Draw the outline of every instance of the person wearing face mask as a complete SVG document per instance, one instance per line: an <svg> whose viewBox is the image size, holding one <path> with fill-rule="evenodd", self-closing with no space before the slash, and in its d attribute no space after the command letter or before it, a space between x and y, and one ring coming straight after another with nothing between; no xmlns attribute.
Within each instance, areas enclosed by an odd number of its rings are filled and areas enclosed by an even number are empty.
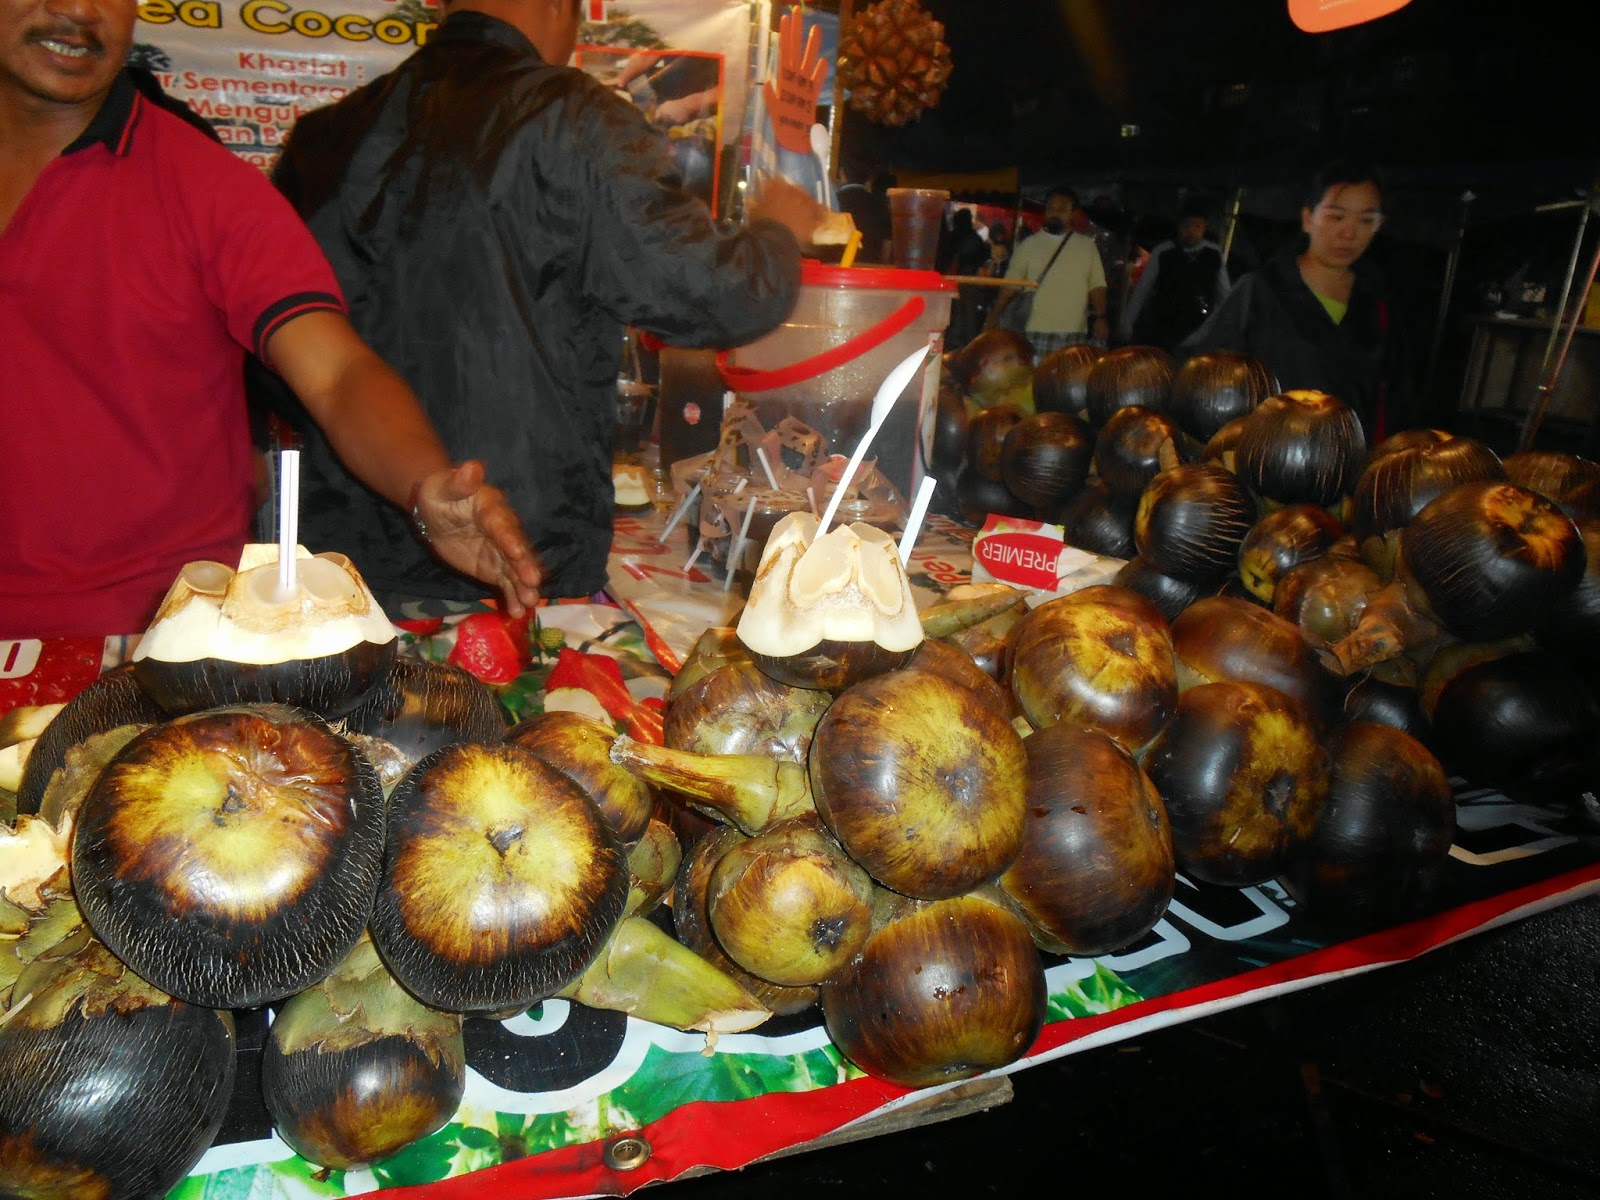
<svg viewBox="0 0 1600 1200"><path fill-rule="evenodd" d="M1360 415L1370 446L1391 432L1417 424L1416 398L1406 341L1381 273L1364 257L1383 222L1383 182L1377 167L1355 160L1329 163L1316 175L1301 212L1302 238L1281 255L1242 277L1207 321L1180 345L1182 355L1229 350L1259 359L1277 379L1280 389L1314 389L1337 396Z"/></svg>
<svg viewBox="0 0 1600 1200"><path fill-rule="evenodd" d="M1007 279L1037 281L1031 311L1024 332L1032 346L1036 360L1069 343L1092 340L1105 344L1109 336L1106 278L1100 252L1093 238L1075 231L1074 222L1078 209L1077 195L1070 188L1055 187L1046 195L1044 228L1017 245L1004 274ZM1015 301L1018 289L1004 290L991 314L990 324L1000 320L1006 307Z"/></svg>

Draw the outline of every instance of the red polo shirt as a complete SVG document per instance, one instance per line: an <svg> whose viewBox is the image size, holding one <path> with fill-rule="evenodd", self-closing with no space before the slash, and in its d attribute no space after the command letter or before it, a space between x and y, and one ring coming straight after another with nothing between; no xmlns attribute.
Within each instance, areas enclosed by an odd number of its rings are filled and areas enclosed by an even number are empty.
<svg viewBox="0 0 1600 1200"><path fill-rule="evenodd" d="M0 236L0 638L141 632L183 563L201 558L234 563L250 529L253 510L251 461L243 378L245 350L258 352L283 323L309 310L344 310L335 276L301 220L259 171L142 96L120 76L88 130L47 166Z"/></svg>

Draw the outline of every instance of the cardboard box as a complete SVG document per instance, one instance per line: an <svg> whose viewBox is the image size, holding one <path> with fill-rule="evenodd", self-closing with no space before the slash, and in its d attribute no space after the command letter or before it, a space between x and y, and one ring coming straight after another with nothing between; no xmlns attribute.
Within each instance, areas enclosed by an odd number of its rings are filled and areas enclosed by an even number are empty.
<svg viewBox="0 0 1600 1200"><path fill-rule="evenodd" d="M973 543L972 582L999 581L1027 592L1027 601L1031 607L1089 586L1110 583L1125 561L1094 554L1065 544L1063 527L1032 520L990 514Z"/></svg>

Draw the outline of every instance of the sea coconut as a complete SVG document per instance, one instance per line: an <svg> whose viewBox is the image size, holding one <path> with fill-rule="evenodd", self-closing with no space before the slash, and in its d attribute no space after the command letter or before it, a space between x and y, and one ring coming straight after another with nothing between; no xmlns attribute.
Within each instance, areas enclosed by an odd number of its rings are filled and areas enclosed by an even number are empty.
<svg viewBox="0 0 1600 1200"><path fill-rule="evenodd" d="M999 880L1000 887L1016 902L1038 945L1046 951L1087 957L1111 953L1143 938L1166 911L1176 884L1170 825L1154 785L1127 752L1102 733L1058 723L1023 740L1028 759L1028 817L1021 853Z"/></svg>
<svg viewBox="0 0 1600 1200"><path fill-rule="evenodd" d="M792 687L773 678L747 659L717 668L678 693L668 704L664 720L664 744L670 748L705 754L761 754L803 764L817 722L833 697L825 690Z"/></svg>
<svg viewBox="0 0 1600 1200"><path fill-rule="evenodd" d="M841 693L819 722L809 759L812 793L818 813L848 854L882 884L908 895L932 899L955 896L999 875L1015 858L1022 841L1027 762L1021 739L1009 721L968 688L937 675L910 669L872 677Z"/></svg>
<svg viewBox="0 0 1600 1200"><path fill-rule="evenodd" d="M1202 685L1183 692L1174 719L1156 736L1142 762L1163 799L1171 824L1178 868L1195 879L1223 886L1241 887L1264 882L1283 873L1310 842L1329 786L1328 758L1314 721L1303 706L1283 693L1260 684L1227 681Z"/></svg>
<svg viewBox="0 0 1600 1200"><path fill-rule="evenodd" d="M782 683L801 688L837 690L872 675L905 665L924 636L909 583L892 536L862 523L833 527L818 538L819 519L804 511L782 517L769 536L749 596L737 625L738 635L759 668Z"/></svg>
<svg viewBox="0 0 1600 1200"><path fill-rule="evenodd" d="M1167 625L1124 603L1073 602L1070 596L1050 600L1030 612L1013 635L1012 689L1030 723L1038 730L1062 722L1103 731L1130 752L1138 752L1166 723L1176 706L1178 689L1172 645Z"/></svg>
<svg viewBox="0 0 1600 1200"><path fill-rule="evenodd" d="M260 704L208 710L152 726L129 742L101 772L79 809L72 851L73 887L85 917L99 938L139 975L171 996L211 1008L250 1008L294 994L322 978L347 954L366 925L382 856L383 799L376 773L363 755L318 718L302 710Z"/></svg>
<svg viewBox="0 0 1600 1200"><path fill-rule="evenodd" d="M1176 372L1171 387L1171 410L1181 427L1204 443L1229 423L1252 412L1265 397L1277 391L1276 381L1262 362L1244 355L1219 351L1191 355Z"/></svg>
<svg viewBox="0 0 1600 1200"><path fill-rule="evenodd" d="M1091 427L1099 429L1105 426L1116 410L1125 407L1140 407L1163 412L1169 407L1175 370L1172 356L1155 346L1132 345L1109 351L1096 360L1089 373L1086 389L1086 410Z"/></svg>
<svg viewBox="0 0 1600 1200"><path fill-rule="evenodd" d="M845 1057L871 1075L903 1087L922 1087L961 1079L1018 1061L1036 1040L1046 1014L1046 986L1042 962L1022 919L999 889L989 889L939 901L917 901L880 891L871 936L848 970L821 988L824 1017L829 1037Z"/></svg>
<svg viewBox="0 0 1600 1200"><path fill-rule="evenodd" d="M386 966L408 991L429 1006L453 1012L490 1013L530 1007L574 980L589 965L623 914L630 878L622 844L599 809L575 783L527 749L510 743L494 746L463 744L447 747L422 760L397 787L388 805L383 870L372 912L370 931Z"/></svg>
<svg viewBox="0 0 1600 1200"><path fill-rule="evenodd" d="M397 634L348 557L330 552L314 556L297 546L294 588L282 593L276 544L246 545L236 570L206 560L185 564L133 653L133 671L140 685L166 712L176 715L221 705L272 702L292 705L331 719L347 713L390 670L396 656Z"/></svg>

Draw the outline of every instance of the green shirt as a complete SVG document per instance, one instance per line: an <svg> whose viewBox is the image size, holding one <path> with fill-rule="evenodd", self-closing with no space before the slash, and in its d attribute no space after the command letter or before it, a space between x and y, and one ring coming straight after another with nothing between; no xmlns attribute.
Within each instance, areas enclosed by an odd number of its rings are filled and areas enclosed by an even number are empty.
<svg viewBox="0 0 1600 1200"><path fill-rule="evenodd" d="M1341 323L1348 310L1348 302L1341 301L1322 294L1313 290L1313 294L1322 305L1335 324Z"/></svg>

